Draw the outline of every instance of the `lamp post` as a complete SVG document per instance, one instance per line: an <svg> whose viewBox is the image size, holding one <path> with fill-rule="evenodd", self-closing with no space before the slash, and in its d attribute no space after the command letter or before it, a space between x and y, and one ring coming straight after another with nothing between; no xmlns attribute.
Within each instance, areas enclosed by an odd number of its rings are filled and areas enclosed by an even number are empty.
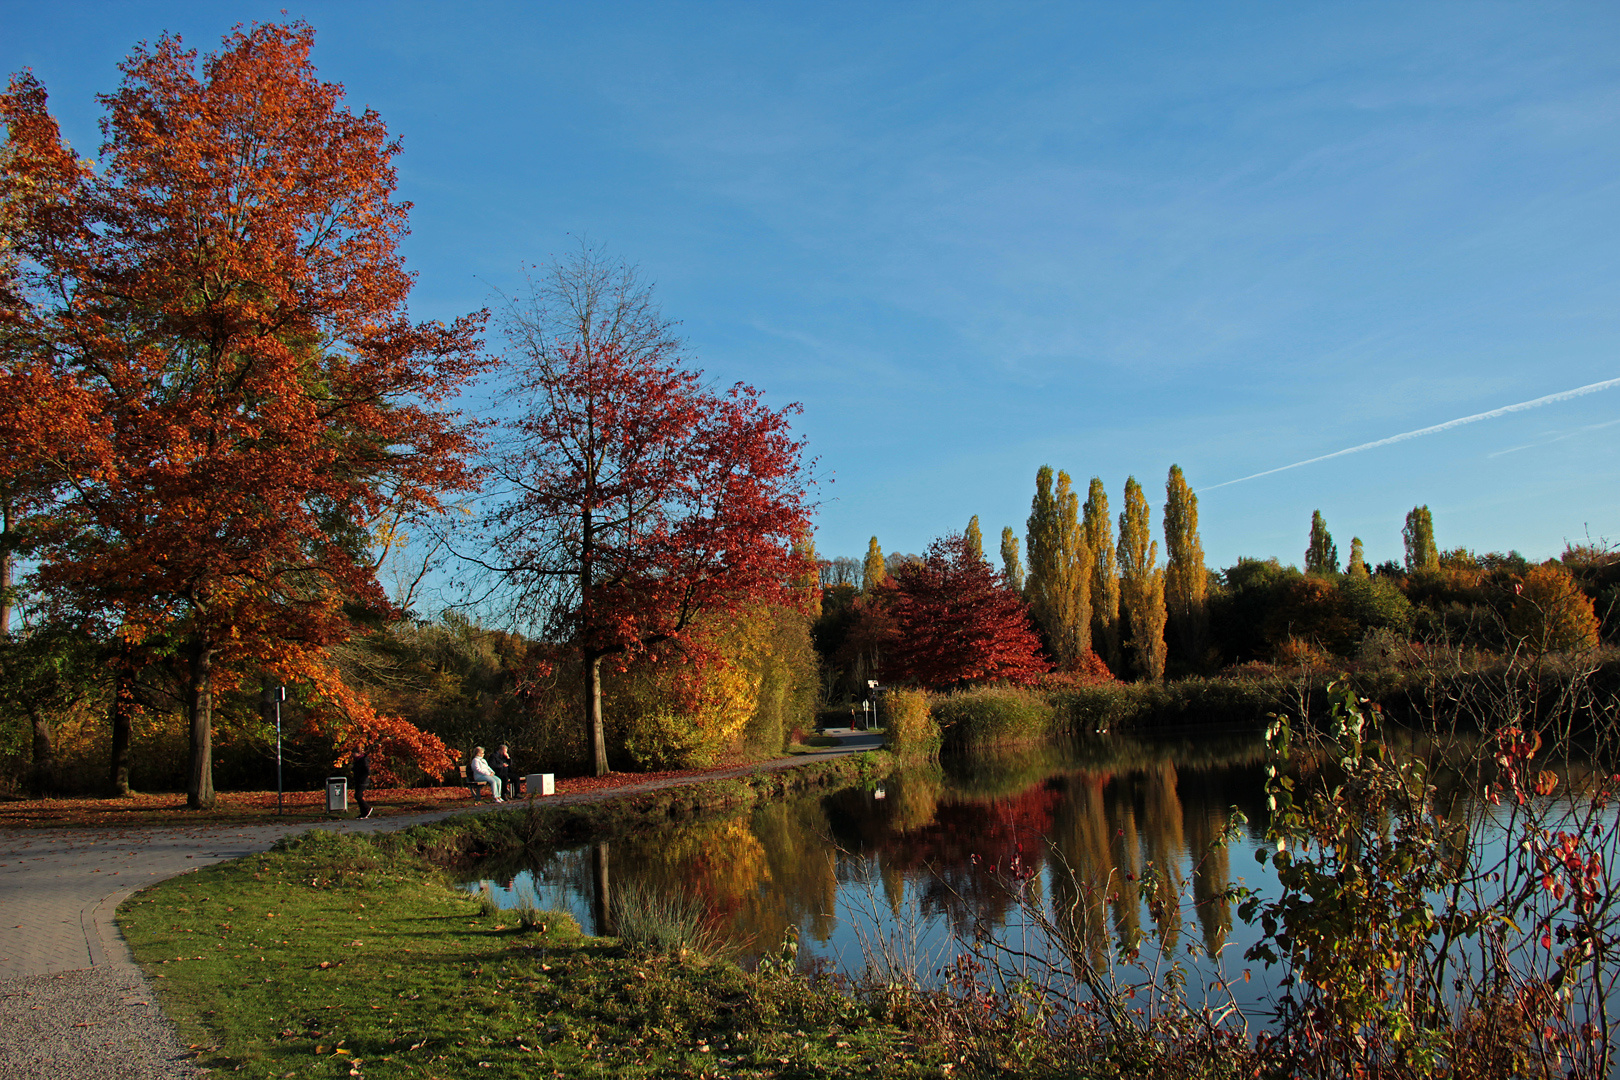
<svg viewBox="0 0 1620 1080"><path fill-rule="evenodd" d="M282 735L281 703L285 700L285 686L277 685L270 690L274 707L277 738L276 743L277 774L278 818L283 813Z"/></svg>
<svg viewBox="0 0 1620 1080"><path fill-rule="evenodd" d="M878 706L879 681L875 680L868 680L867 684L869 688L872 706L872 715L868 730L880 726Z"/></svg>

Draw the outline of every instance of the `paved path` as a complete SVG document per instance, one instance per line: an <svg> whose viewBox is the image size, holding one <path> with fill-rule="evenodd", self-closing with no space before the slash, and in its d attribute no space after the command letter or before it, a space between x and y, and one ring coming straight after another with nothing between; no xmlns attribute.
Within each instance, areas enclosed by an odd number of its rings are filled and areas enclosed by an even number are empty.
<svg viewBox="0 0 1620 1080"><path fill-rule="evenodd" d="M284 835L322 828L362 832L391 831L464 813L496 810L492 802L474 806L470 802L447 810L317 824L0 831L0 1080L32 1080L36 1077L135 1080L197 1077L133 959L115 922L116 907L138 889L202 866L265 851ZM882 745L880 734L829 728L841 745L822 752L678 780L666 780L557 797L558 804L589 802L768 769L786 768Z"/></svg>

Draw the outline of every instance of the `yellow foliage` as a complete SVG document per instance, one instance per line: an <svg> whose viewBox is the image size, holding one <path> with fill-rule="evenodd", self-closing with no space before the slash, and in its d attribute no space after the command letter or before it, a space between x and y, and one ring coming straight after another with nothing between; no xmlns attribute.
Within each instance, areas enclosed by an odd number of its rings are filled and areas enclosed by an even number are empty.
<svg viewBox="0 0 1620 1080"><path fill-rule="evenodd" d="M717 620L701 620L682 642L662 645L626 672L610 677L605 688L611 699L611 712L622 719L625 746L640 767L701 767L741 745L750 726L763 712L778 717L802 695L800 683L814 679L813 654L809 648L807 622L801 613L763 605L719 626ZM782 736L778 722L763 749L779 751Z"/></svg>

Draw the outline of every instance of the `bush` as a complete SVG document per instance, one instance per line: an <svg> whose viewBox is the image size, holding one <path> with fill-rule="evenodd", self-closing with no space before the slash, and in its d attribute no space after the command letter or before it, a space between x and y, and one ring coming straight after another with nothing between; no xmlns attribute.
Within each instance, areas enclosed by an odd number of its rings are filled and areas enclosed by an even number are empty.
<svg viewBox="0 0 1620 1080"><path fill-rule="evenodd" d="M932 710L933 718L947 746L957 748L994 745L1030 741L1046 738L1055 733L1056 709L1040 691L1008 685L979 687L959 691L935 700Z"/></svg>
<svg viewBox="0 0 1620 1080"><path fill-rule="evenodd" d="M882 702L882 707L891 750L902 760L927 760L937 757L942 743L941 731L931 712L932 695L925 691L913 689L892 689L885 692Z"/></svg>
<svg viewBox="0 0 1620 1080"><path fill-rule="evenodd" d="M1512 610L1509 621L1510 631L1536 655L1551 651L1565 651L1594 648L1598 642L1598 624L1592 601L1581 591L1570 573L1556 564L1550 562L1530 570L1525 576L1520 594Z"/></svg>
<svg viewBox="0 0 1620 1080"><path fill-rule="evenodd" d="M1372 577L1346 576L1337 583L1350 613L1362 631L1362 638L1368 631L1386 630L1402 633L1409 631L1412 617L1411 605L1392 580L1384 576Z"/></svg>
<svg viewBox="0 0 1620 1080"><path fill-rule="evenodd" d="M667 707L653 707L630 721L624 737L625 750L638 768L649 771L704 767L711 763L714 756L712 748L706 745L701 731L687 718L677 715Z"/></svg>

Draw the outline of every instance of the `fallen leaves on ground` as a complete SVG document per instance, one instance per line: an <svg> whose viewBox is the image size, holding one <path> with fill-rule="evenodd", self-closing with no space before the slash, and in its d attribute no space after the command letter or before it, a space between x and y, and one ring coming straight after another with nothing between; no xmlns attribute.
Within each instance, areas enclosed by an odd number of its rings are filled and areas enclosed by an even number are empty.
<svg viewBox="0 0 1620 1080"><path fill-rule="evenodd" d="M276 792L220 792L211 811L188 810L184 793L137 794L112 798L84 797L0 800L0 829L207 824L234 825L318 822L333 816L354 818L353 798L348 813L329 816L325 810L325 791L285 792L282 801L283 813L278 816ZM375 808L374 819L414 813L455 811L488 802L487 797L475 800L462 785L421 788L369 788L366 802ZM737 762L710 768L640 773L615 772L600 776L558 778L555 797L608 793L620 789L703 778L739 767ZM524 805L522 795L509 801L512 807Z"/></svg>

